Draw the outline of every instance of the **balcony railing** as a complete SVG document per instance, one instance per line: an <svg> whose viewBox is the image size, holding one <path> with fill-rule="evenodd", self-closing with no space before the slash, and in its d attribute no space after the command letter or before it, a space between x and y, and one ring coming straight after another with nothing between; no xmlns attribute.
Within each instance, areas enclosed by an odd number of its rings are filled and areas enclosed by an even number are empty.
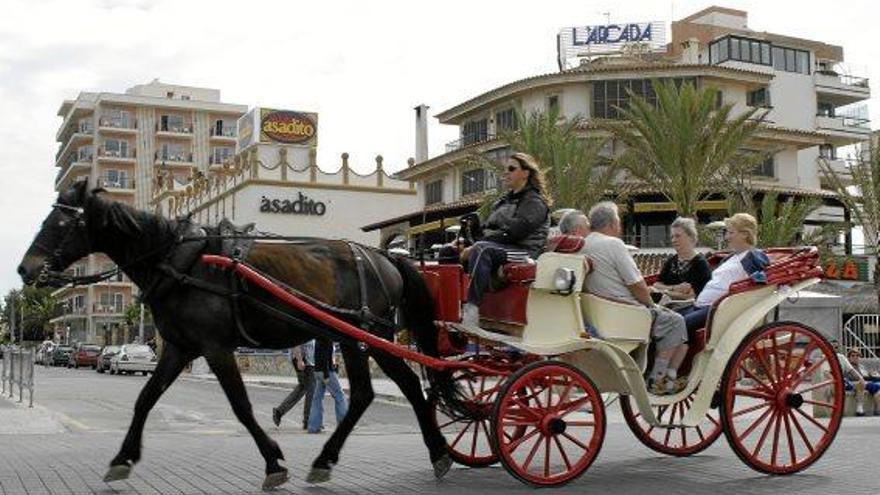
<svg viewBox="0 0 880 495"><path fill-rule="evenodd" d="M137 119L126 117L101 117L99 120L99 127L121 129L133 130L137 130Z"/></svg>
<svg viewBox="0 0 880 495"><path fill-rule="evenodd" d="M182 152L178 153L170 152L160 152L155 152L155 161L160 162L187 163L192 162L193 156L192 152Z"/></svg>
<svg viewBox="0 0 880 495"><path fill-rule="evenodd" d="M232 154L224 156L219 156L211 155L209 158L209 165L221 165L233 158Z"/></svg>
<svg viewBox="0 0 880 495"><path fill-rule="evenodd" d="M225 127L218 129L212 126L210 135L213 137L221 137L236 138L236 127Z"/></svg>
<svg viewBox="0 0 880 495"><path fill-rule="evenodd" d="M133 178L123 177L116 177L102 176L98 178L98 186L110 189L135 189L135 182Z"/></svg>
<svg viewBox="0 0 880 495"><path fill-rule="evenodd" d="M846 129L870 131L870 120L862 117L848 116L843 115L839 116L832 116L817 114L817 123L819 127L826 128L839 128Z"/></svg>
<svg viewBox="0 0 880 495"><path fill-rule="evenodd" d="M94 125L90 122L83 122L79 123L76 133L86 134L90 134L93 133L94 129Z"/></svg>
<svg viewBox="0 0 880 495"><path fill-rule="evenodd" d="M93 305L93 313L104 314L123 314L123 306L120 304L115 304L105 305L97 303Z"/></svg>
<svg viewBox="0 0 880 495"><path fill-rule="evenodd" d="M191 123L177 124L164 124L158 123L160 124L156 124L156 132L163 132L183 134L193 134L193 127Z"/></svg>
<svg viewBox="0 0 880 495"><path fill-rule="evenodd" d="M490 133L485 134L467 135L461 137L460 139L447 143L445 147L447 153L455 151L464 147L483 142L489 141L495 139L497 135Z"/></svg>
<svg viewBox="0 0 880 495"><path fill-rule="evenodd" d="M842 74L840 74L832 70L817 70L815 74L822 76L836 79L841 84L847 86L852 86L867 89L869 89L869 82L868 78Z"/></svg>
<svg viewBox="0 0 880 495"><path fill-rule="evenodd" d="M98 156L101 157L115 158L128 159L132 159L136 158L136 151L130 148L121 150L117 149L107 149L102 147L98 149Z"/></svg>

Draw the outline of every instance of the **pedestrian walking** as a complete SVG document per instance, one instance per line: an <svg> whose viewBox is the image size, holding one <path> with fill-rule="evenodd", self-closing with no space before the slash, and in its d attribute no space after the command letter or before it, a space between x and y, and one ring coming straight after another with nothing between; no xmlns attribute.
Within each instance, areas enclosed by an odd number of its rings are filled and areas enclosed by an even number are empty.
<svg viewBox="0 0 880 495"><path fill-rule="evenodd" d="M291 349L291 357L293 366L297 376L297 385L278 406L272 409L272 419L277 428L280 424L282 417L305 396L302 427L305 431L308 427L308 422L315 386L314 370L315 366L315 341L312 340Z"/></svg>
<svg viewBox="0 0 880 495"><path fill-rule="evenodd" d="M336 423L340 423L347 412L347 403L338 378L338 353L336 345L327 339L317 339L315 349L315 392L312 402L308 422L308 433L320 433L323 428L323 400L325 391L329 391L334 400Z"/></svg>

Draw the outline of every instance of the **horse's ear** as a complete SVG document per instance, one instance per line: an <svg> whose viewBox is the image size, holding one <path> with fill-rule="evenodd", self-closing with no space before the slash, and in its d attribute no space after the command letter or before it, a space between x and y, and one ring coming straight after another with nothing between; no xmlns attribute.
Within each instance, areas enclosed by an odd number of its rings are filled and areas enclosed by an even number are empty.
<svg viewBox="0 0 880 495"><path fill-rule="evenodd" d="M92 189L90 194L93 195L101 193L106 193L107 191L105 188L101 187L97 187Z"/></svg>
<svg viewBox="0 0 880 495"><path fill-rule="evenodd" d="M86 198L88 194L88 180L86 179L75 182L71 188L73 193L73 199L74 204L81 205L85 203Z"/></svg>

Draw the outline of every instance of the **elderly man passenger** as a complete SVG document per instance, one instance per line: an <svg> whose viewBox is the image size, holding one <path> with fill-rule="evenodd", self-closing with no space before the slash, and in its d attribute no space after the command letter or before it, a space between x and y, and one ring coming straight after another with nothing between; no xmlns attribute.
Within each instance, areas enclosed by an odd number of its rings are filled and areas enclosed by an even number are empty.
<svg viewBox="0 0 880 495"><path fill-rule="evenodd" d="M558 226L561 234L579 237L586 237L590 232L590 225L586 215L581 210L574 210L565 214L561 219Z"/></svg>
<svg viewBox="0 0 880 495"><path fill-rule="evenodd" d="M757 239L757 220L752 216L745 213L738 213L725 220L726 227L725 239L732 252L712 273L711 278L698 295L693 305L678 311L684 316L688 330L693 330L702 328L706 325L708 314L713 304L727 293L731 284L740 280L747 278L756 272L763 270L769 263L769 259L763 251L755 247Z"/></svg>
<svg viewBox="0 0 880 495"><path fill-rule="evenodd" d="M589 213L590 233L586 238L582 252L592 261L593 269L586 279L585 290L594 294L627 303L650 308L653 318L651 333L657 349L652 370L649 375L649 390L656 395L673 392L684 384L677 377L677 371L687 352L687 333L683 316L654 304L648 287L633 258L620 238L621 224L617 206L611 202L603 202L594 206Z"/></svg>
<svg viewBox="0 0 880 495"><path fill-rule="evenodd" d="M677 253L666 260L656 281L653 286L654 289L664 293L674 300L694 299L702 290L711 277L711 269L705 257L695 251L697 240L696 222L693 218L679 217L671 224L671 244Z"/></svg>

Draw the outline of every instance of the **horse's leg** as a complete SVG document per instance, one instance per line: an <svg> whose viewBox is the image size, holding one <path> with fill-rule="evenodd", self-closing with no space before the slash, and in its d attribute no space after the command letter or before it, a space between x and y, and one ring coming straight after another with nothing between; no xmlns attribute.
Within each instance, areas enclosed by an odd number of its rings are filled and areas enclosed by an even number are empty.
<svg viewBox="0 0 880 495"><path fill-rule="evenodd" d="M140 460L141 455L142 435L145 422L150 411L170 384L175 380L192 357L171 343L166 341L153 374L141 391L135 404L134 415L127 434L120 450L116 457L111 462L110 467L104 478L105 482L120 480L129 477L132 466Z"/></svg>
<svg viewBox="0 0 880 495"><path fill-rule="evenodd" d="M281 485L288 480L288 473L287 469L279 465L278 460L284 460L283 455L277 443L268 436L255 420L253 413L242 378L232 352L225 350L213 350L204 354L212 371L216 376L228 399L237 418L253 437L261 454L266 462L266 475L262 487L265 491Z"/></svg>
<svg viewBox="0 0 880 495"><path fill-rule="evenodd" d="M318 457L313 461L312 468L307 478L309 483L321 483L329 480L332 466L338 463L339 453L345 441L360 418L375 397L370 380L370 374L367 355L355 347L347 345L341 345L345 366L350 387L350 398L348 410L342 421L338 423L333 433L324 446ZM315 380L321 379L321 374L315 371ZM323 400L316 396L313 400Z"/></svg>
<svg viewBox="0 0 880 495"><path fill-rule="evenodd" d="M417 374L401 359L390 355L377 353L374 358L387 377L396 383L413 408L422 433L425 444L428 448L435 476L440 479L448 472L452 465L452 460L448 453L447 442L436 423L432 418L430 407L423 393L420 381Z"/></svg>

